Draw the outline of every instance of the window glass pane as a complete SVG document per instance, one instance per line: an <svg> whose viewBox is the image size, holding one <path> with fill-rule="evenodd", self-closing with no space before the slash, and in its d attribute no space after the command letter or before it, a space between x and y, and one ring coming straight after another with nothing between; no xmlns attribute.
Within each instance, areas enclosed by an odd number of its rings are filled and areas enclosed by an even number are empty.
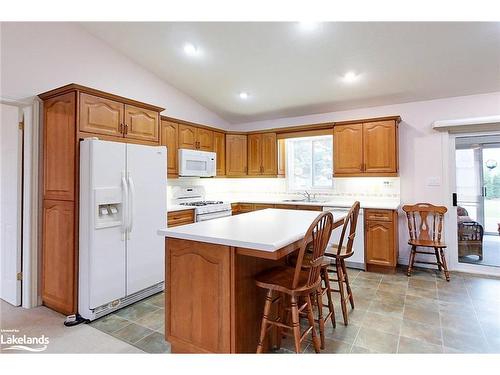
<svg viewBox="0 0 500 375"><path fill-rule="evenodd" d="M293 190L304 190L314 188L328 188L332 186L332 136L319 136L317 137L294 138L286 140L287 176L289 188Z"/></svg>

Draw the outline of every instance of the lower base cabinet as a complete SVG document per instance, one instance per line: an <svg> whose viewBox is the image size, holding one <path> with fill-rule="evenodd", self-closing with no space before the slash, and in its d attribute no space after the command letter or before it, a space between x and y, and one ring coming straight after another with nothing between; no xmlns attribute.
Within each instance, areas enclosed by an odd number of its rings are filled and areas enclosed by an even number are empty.
<svg viewBox="0 0 500 375"><path fill-rule="evenodd" d="M194 210L192 209L188 209L186 210L174 211L168 212L167 217L167 227L173 227L188 224L194 223L195 218L194 217Z"/></svg>
<svg viewBox="0 0 500 375"><path fill-rule="evenodd" d="M75 215L74 201L43 200L43 237L42 270L41 274L42 278L42 299L44 305L63 314L69 315L74 313L76 304L76 262L74 249L75 245L75 227L74 219Z"/></svg>
<svg viewBox="0 0 500 375"><path fill-rule="evenodd" d="M364 221L365 241L365 261L367 271L389 272L391 273L396 271L398 256L397 215L397 211L391 210L381 210L365 209L364 213L365 223Z"/></svg>

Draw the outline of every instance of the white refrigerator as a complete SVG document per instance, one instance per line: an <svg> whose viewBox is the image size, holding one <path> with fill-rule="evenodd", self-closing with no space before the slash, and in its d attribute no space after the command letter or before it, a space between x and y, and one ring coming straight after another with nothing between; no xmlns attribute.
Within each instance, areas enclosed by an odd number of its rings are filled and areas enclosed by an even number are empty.
<svg viewBox="0 0 500 375"><path fill-rule="evenodd" d="M89 139L82 140L80 150L79 285L78 303L79 313L84 319L93 320L164 289L164 239L157 235L157 230L166 226L166 148L162 146L148 146Z"/></svg>

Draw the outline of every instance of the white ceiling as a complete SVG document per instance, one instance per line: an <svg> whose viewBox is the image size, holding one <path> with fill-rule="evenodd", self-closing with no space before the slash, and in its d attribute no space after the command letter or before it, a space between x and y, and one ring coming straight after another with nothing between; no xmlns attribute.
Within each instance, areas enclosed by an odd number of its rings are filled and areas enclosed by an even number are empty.
<svg viewBox="0 0 500 375"><path fill-rule="evenodd" d="M105 22L101 23L82 23L83 27L230 122L235 123L332 111L445 97L500 91L500 23L321 23L316 30L305 32L294 22L270 23L201 23L163 22L155 23ZM200 48L201 54L195 58L185 55L183 47L188 41ZM356 83L347 84L341 80L341 76L352 69L361 75ZM240 100L238 93L245 90L251 96L247 101Z"/></svg>

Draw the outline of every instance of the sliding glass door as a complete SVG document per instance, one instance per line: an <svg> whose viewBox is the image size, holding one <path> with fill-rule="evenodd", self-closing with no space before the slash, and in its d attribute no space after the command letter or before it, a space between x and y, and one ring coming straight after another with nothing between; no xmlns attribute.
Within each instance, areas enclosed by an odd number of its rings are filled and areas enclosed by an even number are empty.
<svg viewBox="0 0 500 375"><path fill-rule="evenodd" d="M459 262L495 266L500 267L500 238L499 234L500 216L500 137L465 137L456 139L456 186L457 196L458 250Z"/></svg>

